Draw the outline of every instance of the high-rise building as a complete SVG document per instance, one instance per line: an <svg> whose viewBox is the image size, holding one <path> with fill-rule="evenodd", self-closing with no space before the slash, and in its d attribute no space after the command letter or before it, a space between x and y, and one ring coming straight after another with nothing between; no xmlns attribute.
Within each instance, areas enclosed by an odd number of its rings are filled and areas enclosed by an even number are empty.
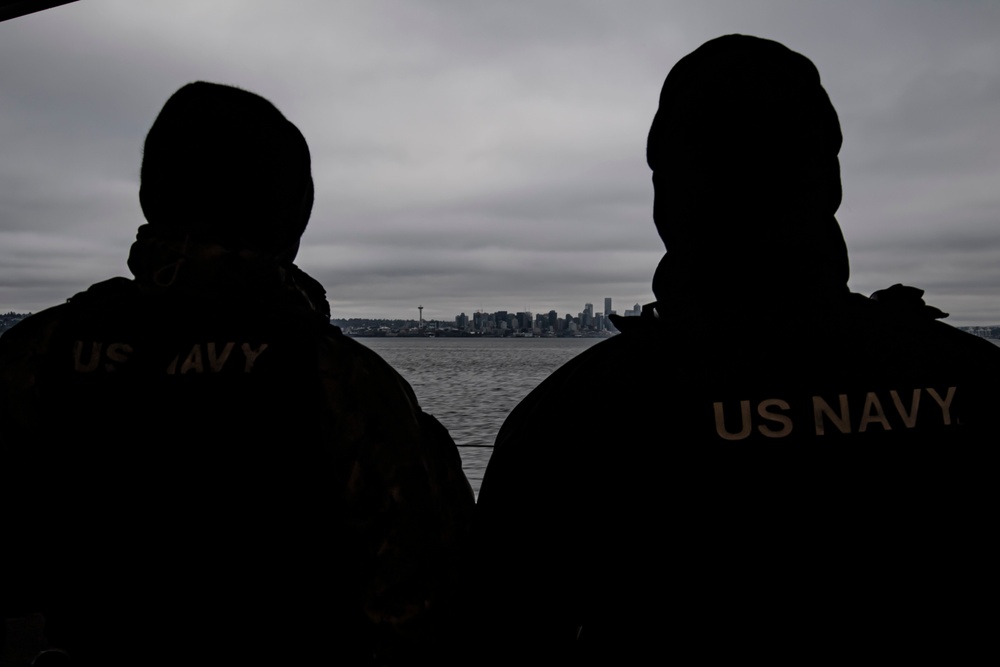
<svg viewBox="0 0 1000 667"><path fill-rule="evenodd" d="M605 317L611 314L612 310L612 298L606 297L604 300L604 313Z"/></svg>

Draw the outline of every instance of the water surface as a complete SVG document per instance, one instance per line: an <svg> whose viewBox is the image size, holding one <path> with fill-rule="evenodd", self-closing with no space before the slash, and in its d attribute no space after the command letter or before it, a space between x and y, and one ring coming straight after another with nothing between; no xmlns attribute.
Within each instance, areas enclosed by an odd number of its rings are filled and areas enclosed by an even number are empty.
<svg viewBox="0 0 1000 667"><path fill-rule="evenodd" d="M505 418L520 400L558 367L602 339L592 338L360 338L356 339L376 351L411 384L423 409L436 417L448 429L459 448L465 472L477 494L494 440Z"/></svg>

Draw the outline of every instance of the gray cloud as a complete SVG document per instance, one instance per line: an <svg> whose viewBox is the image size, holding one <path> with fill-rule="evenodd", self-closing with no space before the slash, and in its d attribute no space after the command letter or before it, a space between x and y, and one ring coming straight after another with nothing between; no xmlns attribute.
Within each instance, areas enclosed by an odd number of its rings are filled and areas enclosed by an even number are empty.
<svg viewBox="0 0 1000 667"><path fill-rule="evenodd" d="M644 160L645 137L663 79L674 62L709 38L736 31L777 39L813 58L841 118L845 139L841 155L846 195L839 216L852 254L852 288L865 293L900 281L926 288L928 301L950 312L954 323L1000 322L994 295L1000 282L999 136L994 118L1000 95L999 5L975 2L725 2L597 1L507 2L206 2L138 3L125 0L88 0L0 24L0 140L0 310L40 310L105 277L125 274L125 256L142 217L137 198L142 139L166 98L184 83L198 79L235 84L266 96L303 130L312 150L317 199L299 263L327 286L336 315L404 316L421 303L432 317L450 317L461 311L531 308L573 313L610 295L619 310L652 298L648 284L662 248L651 222L652 189Z"/></svg>

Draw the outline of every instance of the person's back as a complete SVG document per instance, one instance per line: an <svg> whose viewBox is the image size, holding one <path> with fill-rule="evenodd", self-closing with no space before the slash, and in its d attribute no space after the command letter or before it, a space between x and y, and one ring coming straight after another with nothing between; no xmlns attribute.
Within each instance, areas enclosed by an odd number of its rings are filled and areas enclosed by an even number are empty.
<svg viewBox="0 0 1000 667"><path fill-rule="evenodd" d="M654 217L668 250L653 282L658 301L639 321L619 320L623 333L588 350L554 374L516 408L501 430L479 495L475 554L493 574L482 583L488 641L513 654L525 636L589 658L656 652L705 658L760 657L797 660L836 656L954 653L979 645L987 636L975 610L989 553L984 532L992 412L1000 349L934 320L942 313L923 305L918 291L897 286L870 300L847 291L847 253L833 214L840 202L838 121L809 61L773 42L732 35L710 42L675 66L665 85L647 149L656 189ZM565 426L589 418L579 437L567 438ZM578 390L599 379L610 388L599 395Z"/></svg>
<svg viewBox="0 0 1000 667"><path fill-rule="evenodd" d="M376 645L422 650L428 638L428 611L438 604L474 501L453 442L438 422L422 412L408 384L377 355L333 328L321 285L291 264L313 202L308 149L299 132L267 100L234 88L198 82L172 96L146 139L140 197L149 224L141 228L128 260L134 279L115 278L93 286L64 304L28 318L0 338L0 416L6 427L2 447L5 505L20 509L5 528L6 545L14 549L4 573L5 612L45 611L49 640L87 663L135 662L135 652L186 661L335 659L368 662ZM415 642L392 638L393 629L408 631Z"/></svg>

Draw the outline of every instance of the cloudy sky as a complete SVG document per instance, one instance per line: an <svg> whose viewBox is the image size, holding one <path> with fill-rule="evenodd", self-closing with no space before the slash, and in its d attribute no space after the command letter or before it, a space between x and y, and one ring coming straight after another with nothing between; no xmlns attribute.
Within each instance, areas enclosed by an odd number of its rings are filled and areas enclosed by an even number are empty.
<svg viewBox="0 0 1000 667"><path fill-rule="evenodd" d="M612 296L617 311L652 300L650 278L663 249L651 221L652 186L644 158L645 139L664 77L678 59L708 39L734 31L775 39L813 59L841 119L845 139L841 159L845 198L838 215L851 253L851 289L864 293L899 282L923 287L929 302L951 313L952 324L1000 323L1000 1L992 0L686 1L652 0L211 0L84 0L0 24L0 311L38 311L108 276L128 275L125 260L137 226L143 221L137 195L143 137L167 97L186 82L204 80L237 85L269 98L304 133L312 152L317 204L297 263L326 286L335 317L415 317L419 303L428 319L502 309L573 313Z"/></svg>

